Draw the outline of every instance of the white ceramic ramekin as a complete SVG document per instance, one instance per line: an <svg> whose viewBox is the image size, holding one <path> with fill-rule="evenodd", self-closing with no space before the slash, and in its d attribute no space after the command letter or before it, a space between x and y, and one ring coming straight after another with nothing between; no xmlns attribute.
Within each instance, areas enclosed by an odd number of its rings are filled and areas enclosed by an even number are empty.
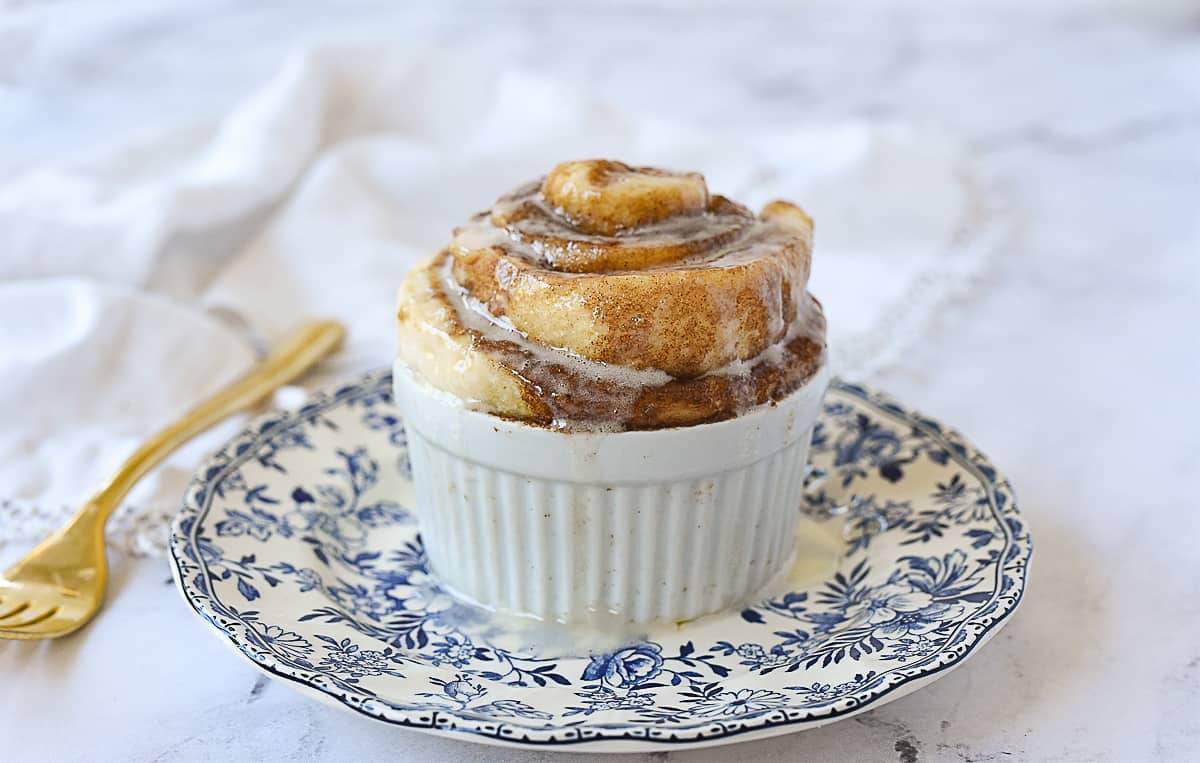
<svg viewBox="0 0 1200 763"><path fill-rule="evenodd" d="M570 623L606 621L639 622L684 620L722 609L750 595L778 572L790 554L811 433L828 380L827 368L775 406L762 406L730 420L681 428L611 433L558 432L470 410L457 398L417 381L399 361L394 373L396 398L405 418L418 501L417 512L431 568L450 591L489 608Z"/></svg>

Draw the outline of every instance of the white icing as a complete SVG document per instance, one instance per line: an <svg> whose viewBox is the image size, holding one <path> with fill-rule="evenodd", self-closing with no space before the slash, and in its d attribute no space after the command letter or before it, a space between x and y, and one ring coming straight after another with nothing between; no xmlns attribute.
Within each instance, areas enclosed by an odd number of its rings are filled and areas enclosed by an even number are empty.
<svg viewBox="0 0 1200 763"><path fill-rule="evenodd" d="M453 260L447 257L440 274L444 291L457 311L460 322L469 329L490 340L510 342L539 362L561 366L580 376L625 387L638 388L660 386L674 380L671 375L656 369L637 369L588 359L566 349L543 344L531 340L505 317L494 315L485 305L475 298L453 277Z"/></svg>
<svg viewBox="0 0 1200 763"><path fill-rule="evenodd" d="M507 317L494 315L488 307L470 294L453 276L453 259L447 257L439 273L444 292L454 307L462 325L490 340L510 342L539 362L562 366L583 377L627 387L641 388L662 386L675 379L669 373L655 369L639 369L588 359L566 349L538 343L516 328ZM805 335L819 337L823 324L823 319L812 297L804 293L795 317L780 340L768 346L757 356L743 360L735 360L709 371L704 375L739 376L748 374L753 367L765 361L770 365L777 365L783 361L784 349L788 342Z"/></svg>
<svg viewBox="0 0 1200 763"><path fill-rule="evenodd" d="M596 273L563 271L554 261L569 254L573 260L587 262L591 253L602 258L611 247L640 249L695 247L698 252L671 262L655 262L635 271L603 270L606 277L628 272L679 272L731 268L776 256L783 248L797 245L796 232L769 220L757 220L740 208L680 216L607 236L583 234L545 203L532 185L498 201L493 213L480 213L456 230L451 250L436 274L439 286L462 326L481 340L478 349L522 380L553 427L567 429L584 424L592 430L622 430L643 411L636 410L643 393L683 380L659 368L638 368L590 359L573 350L536 341L505 316L494 314L488 304L473 296L454 276L455 255L497 248L506 256L497 263L494 276L501 289L509 289L522 268L514 259L552 270L557 279L594 278ZM824 323L820 309L804 289L802 273L787 274L783 263L754 277L757 299L766 312L768 335L779 339L752 358L726 362L699 377L721 377L732 410L739 414L757 404L757 381L764 370L778 369L792 357L786 345L804 335L823 345ZM709 365L735 356L742 339L736 295L728 289L714 288L709 291L711 307L722 316L704 350ZM782 287L790 289L796 313L786 325ZM669 315L631 315L632 322L676 320ZM505 227L494 224L496 217L511 220Z"/></svg>

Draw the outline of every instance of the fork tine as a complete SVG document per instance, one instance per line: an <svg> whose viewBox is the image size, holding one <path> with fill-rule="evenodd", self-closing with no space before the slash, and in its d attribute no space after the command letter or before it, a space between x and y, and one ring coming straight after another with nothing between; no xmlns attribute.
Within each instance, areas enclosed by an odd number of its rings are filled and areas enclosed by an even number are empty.
<svg viewBox="0 0 1200 763"><path fill-rule="evenodd" d="M29 608L30 603L27 601L19 604L6 611L0 613L0 620L3 620L13 616L19 614Z"/></svg>
<svg viewBox="0 0 1200 763"><path fill-rule="evenodd" d="M0 628L0 640L18 640L27 641L40 640L46 638L55 638L57 634L50 632L45 632L38 629L38 625L33 627L24 629L16 629Z"/></svg>
<svg viewBox="0 0 1200 763"><path fill-rule="evenodd" d="M60 607L53 606L41 614L29 618L25 620L13 623L5 623L2 627L6 630L19 630L39 623L52 617L59 611Z"/></svg>

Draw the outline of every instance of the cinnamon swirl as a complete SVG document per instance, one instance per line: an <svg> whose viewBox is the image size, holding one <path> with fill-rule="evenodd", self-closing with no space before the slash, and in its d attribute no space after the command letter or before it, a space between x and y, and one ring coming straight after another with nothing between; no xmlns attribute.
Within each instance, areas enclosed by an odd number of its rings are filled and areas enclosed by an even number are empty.
<svg viewBox="0 0 1200 763"><path fill-rule="evenodd" d="M723 196L710 194L702 176L594 160L560 163L542 180L521 186L456 230L449 246L410 273L401 288L398 309L400 359L416 377L484 412L550 428L577 431L645 430L701 424L735 417L756 406L777 402L812 378L825 361L825 323L820 305L806 290L811 261L812 221L799 207L783 201L771 202L757 215Z"/></svg>

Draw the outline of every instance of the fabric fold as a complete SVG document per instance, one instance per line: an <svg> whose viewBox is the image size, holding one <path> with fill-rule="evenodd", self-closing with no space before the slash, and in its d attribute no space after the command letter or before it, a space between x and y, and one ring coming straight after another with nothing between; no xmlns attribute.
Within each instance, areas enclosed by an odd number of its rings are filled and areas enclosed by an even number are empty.
<svg viewBox="0 0 1200 763"><path fill-rule="evenodd" d="M323 380L378 366L393 356L395 290L411 265L444 247L456 222L486 207L498 193L562 160L599 157L704 172L713 190L759 206L775 197L795 199L815 217L817 258L811 285L827 309L832 366L842 374L865 375L896 359L948 296L968 282L993 248L995 202L969 155L950 137L932 128L869 122L795 126L719 134L621 110L571 85L456 53L347 43L300 50L270 81L221 119L166 129L144 141L85 161L36 168L0 182L0 371L8 381L0 393L0 499L50 518L41 524L2 519L0 542L33 535L82 500L137 442L252 362L251 344L274 342L306 317L329 316L349 324L348 348L322 371ZM181 456L135 495L139 511L169 514L183 489L190 461ZM195 447L209 449L220 442L210 434Z"/></svg>

